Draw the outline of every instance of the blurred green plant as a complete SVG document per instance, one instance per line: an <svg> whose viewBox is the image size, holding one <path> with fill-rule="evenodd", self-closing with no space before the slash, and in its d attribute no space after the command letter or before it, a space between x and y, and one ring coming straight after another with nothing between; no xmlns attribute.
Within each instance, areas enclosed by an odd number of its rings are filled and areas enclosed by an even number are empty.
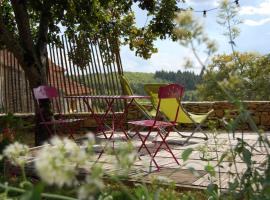
<svg viewBox="0 0 270 200"><path fill-rule="evenodd" d="M200 77L202 77L207 66L208 62L212 56L217 50L217 45L215 41L210 39L206 34L204 31L203 25L199 22L199 20L194 17L192 10L188 11L180 11L177 16L175 20L177 24L175 28L175 33L181 45L191 49L195 58L201 66ZM189 68L194 66L194 64L190 58L186 58L186 62L185 66ZM205 55L205 59L201 58L200 54L204 54Z"/></svg>
<svg viewBox="0 0 270 200"><path fill-rule="evenodd" d="M208 199L215 200L220 200L227 199L225 200L244 199L256 200L263 199L270 199L270 186L269 182L270 178L270 142L267 134L258 128L253 120L250 112L246 108L245 104L241 101L235 98L222 84L218 84L220 88L226 96L229 102L233 104L237 109L237 116L229 119L222 119L222 122L227 133L227 141L229 148L221 153L221 151L224 147L218 136L219 132L214 124L209 125L211 132L211 139L214 145L208 145L207 143L196 148L202 156L201 155L199 160L206 161L204 168L208 175L209 184L205 191ZM243 125L248 125L252 132L257 136L252 144L248 143L244 138L244 132L236 134L236 130ZM193 148L188 148L182 153L182 157L184 164L188 162L190 156L195 149ZM221 171L226 174L228 178L227 180L228 188L222 190L221 179ZM265 159L263 163L261 163L254 158L258 153L264 155ZM239 167L239 162L241 162L244 166ZM196 171L191 168L191 172L195 173Z"/></svg>
<svg viewBox="0 0 270 200"><path fill-rule="evenodd" d="M45 144L45 146L36 153L36 159L33 161L36 173L40 177L40 181L33 184L26 175L25 170L25 166L27 161L31 156L29 149L26 145L15 143L8 146L3 152L3 156L15 165L19 166L23 177L22 182L15 186L9 185L8 182L4 184L0 183L1 195L1 199L36 199L60 199L64 200L85 199L123 199L132 200L141 199L154 200L163 199L170 200L179 199L181 195L176 189L174 183L165 177L154 177L149 185L143 183L134 185L134 187L128 186L123 182L125 180L123 174L114 174L106 173L102 165L91 161L94 157L93 151L95 143L93 136L89 135L88 140L84 141L81 147L77 145L74 141L66 138L62 139L56 137L52 138L49 144ZM109 153L115 157L115 169L124 169L127 174L137 157L131 142L125 145L120 145L113 153L111 148L106 148L105 151L109 150ZM88 167L91 172L83 177L79 176L81 166ZM73 191L72 193L68 192L62 193L61 190L66 191ZM108 181L104 182L104 177ZM194 198L198 195L193 194Z"/></svg>
<svg viewBox="0 0 270 200"><path fill-rule="evenodd" d="M270 100L270 95L269 91L270 83L270 55L260 55L256 53L240 53L236 52L235 54L215 56L212 60L211 64L209 65L203 78L202 83L197 86L198 99L203 100L213 101L218 100L225 100L226 95L225 95L223 90L220 89L219 84L220 84L232 95L237 99L246 100ZM236 65L234 59L236 54L242 65Z"/></svg>
<svg viewBox="0 0 270 200"><path fill-rule="evenodd" d="M15 134L16 132L26 126L26 122L24 121L19 117L18 117L11 113L7 113L9 114L3 115L0 118L0 153L2 153L3 149L9 144L14 141Z"/></svg>
<svg viewBox="0 0 270 200"><path fill-rule="evenodd" d="M240 20L238 16L239 10L239 6L238 8L237 4L232 3L228 0L221 0L219 3L219 9L218 18L217 22L224 28L225 26L224 36L228 37L231 48L233 53L235 52L235 45L236 47L235 39L239 36L240 32L238 25L242 23L241 18Z"/></svg>

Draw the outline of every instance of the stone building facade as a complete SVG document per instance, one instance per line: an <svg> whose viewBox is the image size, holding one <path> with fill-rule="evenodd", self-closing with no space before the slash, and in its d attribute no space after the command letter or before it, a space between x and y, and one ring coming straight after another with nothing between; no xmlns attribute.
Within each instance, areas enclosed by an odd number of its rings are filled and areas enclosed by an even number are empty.
<svg viewBox="0 0 270 200"><path fill-rule="evenodd" d="M21 67L18 63L17 59L11 53L6 50L0 50L0 113L2 112L22 113L33 112L34 108L34 104L33 100L32 93L29 88L24 72ZM48 58L48 84L58 89L61 96L65 96L82 95L89 94L91 89L83 85L76 82L70 78L65 75L65 69L62 67L55 64ZM61 105L61 111L64 112L77 111L80 103L81 104L83 103L78 100L67 100L60 97ZM80 112L86 111L86 107L80 107Z"/></svg>

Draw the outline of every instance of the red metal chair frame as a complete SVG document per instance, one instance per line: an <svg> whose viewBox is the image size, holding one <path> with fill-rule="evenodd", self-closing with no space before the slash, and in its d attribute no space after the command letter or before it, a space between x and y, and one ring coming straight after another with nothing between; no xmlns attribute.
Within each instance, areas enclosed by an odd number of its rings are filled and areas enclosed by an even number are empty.
<svg viewBox="0 0 270 200"><path fill-rule="evenodd" d="M56 88L49 86L47 86L43 85L33 89L34 96L36 100L38 107L38 111L42 121L40 124L45 127L50 135L50 136L54 135L55 130L56 133L61 127L61 131L63 131L67 133L69 138L75 139L73 135L73 133L80 128L80 123L84 120L82 119L64 119L61 112L58 98L59 98L58 92ZM56 112L59 114L57 118L50 121L46 121L42 111L40 108L40 101L47 99L51 100L54 104L52 104L52 111L55 113L53 108L55 104L57 110ZM54 126L54 131L52 130L51 126Z"/></svg>
<svg viewBox="0 0 270 200"><path fill-rule="evenodd" d="M171 84L164 86L160 87L158 93L158 98L159 98L155 119L127 122L130 124L134 125L136 134L138 135L142 143L138 150L139 153L144 147L151 158L150 165L150 167L153 161L156 167L158 171L159 169L160 171L160 167L156 161L155 158L159 151L162 147L164 144L165 148L164 149L168 151L177 164L179 165L179 163L177 159L173 153L166 140L170 133L177 124L176 122L179 112L179 106L178 108L175 112L175 118L173 122L163 121L159 121L160 117L160 105L162 101L162 99L171 98L175 98L178 100L180 100L182 96L184 91L184 87L180 85L176 84ZM149 147L147 147L146 142L153 130L156 130L159 137L161 138L161 142L156 144L158 144L156 149L152 152L149 149ZM139 131L142 127L147 127L149 132L145 135L147 136L142 135Z"/></svg>

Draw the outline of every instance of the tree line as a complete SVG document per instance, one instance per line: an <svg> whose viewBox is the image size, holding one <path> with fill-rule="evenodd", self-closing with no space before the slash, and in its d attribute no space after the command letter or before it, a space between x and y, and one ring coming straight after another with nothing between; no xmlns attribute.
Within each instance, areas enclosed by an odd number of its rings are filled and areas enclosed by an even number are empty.
<svg viewBox="0 0 270 200"><path fill-rule="evenodd" d="M200 81L201 79L199 75L195 74L194 72L188 71L183 71L179 70L176 72L170 71L166 71L162 70L160 71L156 71L154 77L159 79L166 80L166 81L180 84L184 86L186 91L196 90L196 86Z"/></svg>
<svg viewBox="0 0 270 200"><path fill-rule="evenodd" d="M241 100L270 100L270 95L269 91L270 85L270 54L262 55L257 53L247 52L241 53L237 52L234 54L229 54L217 55L213 57L206 69L205 74L201 77L193 72L187 71L182 71L178 70L177 72L160 70L152 73L124 72L128 78L135 94L145 94L144 92L143 85L149 83L177 83L183 85L185 88L185 93L184 100L193 101L209 101L228 100L229 96Z"/></svg>

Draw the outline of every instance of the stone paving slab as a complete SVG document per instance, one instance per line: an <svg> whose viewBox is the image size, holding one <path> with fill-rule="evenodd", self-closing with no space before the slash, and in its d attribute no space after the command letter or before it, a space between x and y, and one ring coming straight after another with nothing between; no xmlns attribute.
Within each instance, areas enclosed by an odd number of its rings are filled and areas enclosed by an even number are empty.
<svg viewBox="0 0 270 200"><path fill-rule="evenodd" d="M218 140L216 140L210 137L208 141L202 139L194 138L191 139L188 144L183 145L184 138L180 137L178 133L172 133L168 138L169 144L180 165L179 165L172 159L171 155L168 151L162 150L158 153L155 159L161 167L161 171L156 171L156 168L152 164L150 168L151 158L145 150L143 150L131 169L129 173L129 180L133 181L150 182L155 177L170 179L180 186L183 185L190 187L206 187L209 183L210 178L204 169L206 165L210 164L215 167L218 163L217 156L220 158L223 153L234 147L237 143L237 137L243 137L248 144L255 147L256 151L253 151L252 159L257 167L261 166L267 158L266 155L266 151L256 143L258 136L256 133L235 133L236 138L233 138L231 134L222 133L217 136ZM233 179L233 175L236 171L235 167L231 165L231 160L225 159L221 168L216 167L215 170L219 175L215 181L223 188L228 187L228 182ZM97 163L101 164L106 173L121 174L121 169L117 168L115 156L104 153L97 162ZM157 144L161 140L153 134L150 141L146 144L152 152ZM194 150L190 156L188 161L184 162L181 158L182 152L188 148L194 148ZM247 168L239 156L235 160L238 172L242 172ZM137 150L141 143L138 137L132 137L132 143ZM121 139L120 133L115 135L117 139L117 143L116 148L126 141ZM201 160L206 158L200 150L203 147L208 149L207 158L212 158L209 160ZM32 158L28 161L31 162L35 157L35 152L43 147L32 148ZM102 139L100 139L101 143L99 148L101 149L105 142L109 142ZM83 173L90 173L88 164L88 172L86 169ZM192 134L189 132L182 133L186 135ZM97 154L93 159L98 159L98 151ZM196 134L196 136L203 136L203 134ZM193 173L189 168L193 168ZM94 164L94 162L89 162L90 164ZM228 175L229 171L232 175ZM220 145L216 145L217 142ZM142 133L146 134L147 132Z"/></svg>

